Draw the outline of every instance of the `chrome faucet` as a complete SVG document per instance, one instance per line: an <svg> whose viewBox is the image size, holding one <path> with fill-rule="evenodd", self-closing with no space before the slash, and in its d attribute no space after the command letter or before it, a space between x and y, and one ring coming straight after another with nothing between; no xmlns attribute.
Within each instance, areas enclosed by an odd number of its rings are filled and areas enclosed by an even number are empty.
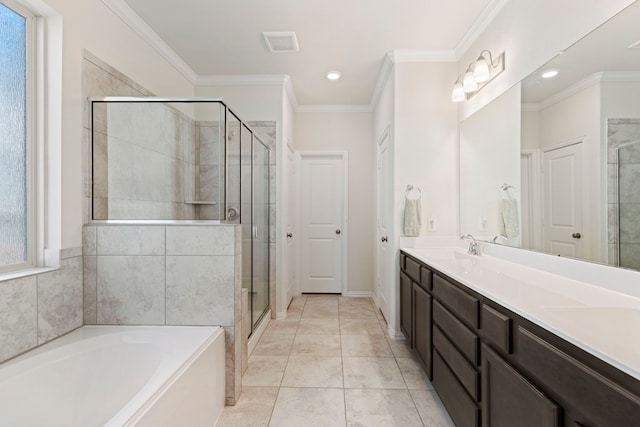
<svg viewBox="0 0 640 427"><path fill-rule="evenodd" d="M491 241L493 243L497 243L497 240L500 238L505 239L503 240L508 241L508 237L506 235L502 234L498 234L494 236Z"/></svg>
<svg viewBox="0 0 640 427"><path fill-rule="evenodd" d="M468 252L469 254L478 256L481 255L481 248L477 240L470 234L465 234L460 237L461 240L469 240L469 245Z"/></svg>

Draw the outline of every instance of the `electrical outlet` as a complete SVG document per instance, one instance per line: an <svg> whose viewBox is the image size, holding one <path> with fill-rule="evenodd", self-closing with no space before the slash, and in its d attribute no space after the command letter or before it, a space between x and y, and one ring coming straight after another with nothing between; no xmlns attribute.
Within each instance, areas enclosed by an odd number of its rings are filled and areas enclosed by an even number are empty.
<svg viewBox="0 0 640 427"><path fill-rule="evenodd" d="M479 231L487 231L487 219L483 217L480 217L479 220L478 225L479 223Z"/></svg>
<svg viewBox="0 0 640 427"><path fill-rule="evenodd" d="M430 231L436 231L437 229L437 219L435 218L433 218L429 217L427 223L427 230Z"/></svg>

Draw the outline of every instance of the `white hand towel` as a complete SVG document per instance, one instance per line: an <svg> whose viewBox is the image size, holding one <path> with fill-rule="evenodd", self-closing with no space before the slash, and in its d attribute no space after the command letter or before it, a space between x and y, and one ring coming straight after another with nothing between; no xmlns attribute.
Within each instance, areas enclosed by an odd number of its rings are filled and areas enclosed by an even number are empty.
<svg viewBox="0 0 640 427"><path fill-rule="evenodd" d="M500 202L500 210L504 226L504 233L506 237L516 237L520 234L519 223L518 205L516 199L502 199Z"/></svg>
<svg viewBox="0 0 640 427"><path fill-rule="evenodd" d="M404 232L405 236L416 237L420 235L421 229L421 199L405 199L404 226Z"/></svg>

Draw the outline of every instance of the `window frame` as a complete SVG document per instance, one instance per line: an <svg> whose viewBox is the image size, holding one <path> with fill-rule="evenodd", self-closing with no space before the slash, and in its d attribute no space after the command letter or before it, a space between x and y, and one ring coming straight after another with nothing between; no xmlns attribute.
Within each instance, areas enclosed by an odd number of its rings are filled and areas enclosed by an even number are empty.
<svg viewBox="0 0 640 427"><path fill-rule="evenodd" d="M37 135L36 131L37 115L37 73L39 65L37 63L38 33L37 16L23 4L14 0L0 0L0 3L14 12L25 18L25 73L25 108L26 156L25 160L26 186L26 217L27 227L26 244L26 261L18 263L5 265L0 265L0 274L13 273L32 268L38 266L40 260L38 256L37 221L38 216L37 191L38 176L37 171Z"/></svg>

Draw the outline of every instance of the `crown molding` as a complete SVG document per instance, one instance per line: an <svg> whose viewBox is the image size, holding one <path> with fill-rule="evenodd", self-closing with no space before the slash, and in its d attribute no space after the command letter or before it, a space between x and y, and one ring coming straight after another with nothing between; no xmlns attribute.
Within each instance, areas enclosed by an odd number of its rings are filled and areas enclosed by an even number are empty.
<svg viewBox="0 0 640 427"><path fill-rule="evenodd" d="M540 110L540 104L538 103L523 103L521 106L521 111L524 112L539 112Z"/></svg>
<svg viewBox="0 0 640 427"><path fill-rule="evenodd" d="M355 105L348 105L298 105L296 108L296 113L372 113L373 109L371 105L367 104Z"/></svg>
<svg viewBox="0 0 640 427"><path fill-rule="evenodd" d="M604 82L640 82L640 72L628 71L607 71L605 72L598 72L568 87L562 91L548 98L540 103L539 106L541 110L572 96L579 92L592 86Z"/></svg>
<svg viewBox="0 0 640 427"><path fill-rule="evenodd" d="M102 0L103 3L117 16L153 48L171 65L192 84L195 84L198 77L191 67L170 47L166 44L158 34L154 31L122 0Z"/></svg>
<svg viewBox="0 0 640 427"><path fill-rule="evenodd" d="M456 62L457 58L454 50L394 50L388 53L393 63L405 63L428 62Z"/></svg>
<svg viewBox="0 0 640 427"><path fill-rule="evenodd" d="M457 59L460 59L464 54L487 28L508 2L510 0L491 0L491 1L474 21L470 28L463 36L454 49L455 54Z"/></svg>

